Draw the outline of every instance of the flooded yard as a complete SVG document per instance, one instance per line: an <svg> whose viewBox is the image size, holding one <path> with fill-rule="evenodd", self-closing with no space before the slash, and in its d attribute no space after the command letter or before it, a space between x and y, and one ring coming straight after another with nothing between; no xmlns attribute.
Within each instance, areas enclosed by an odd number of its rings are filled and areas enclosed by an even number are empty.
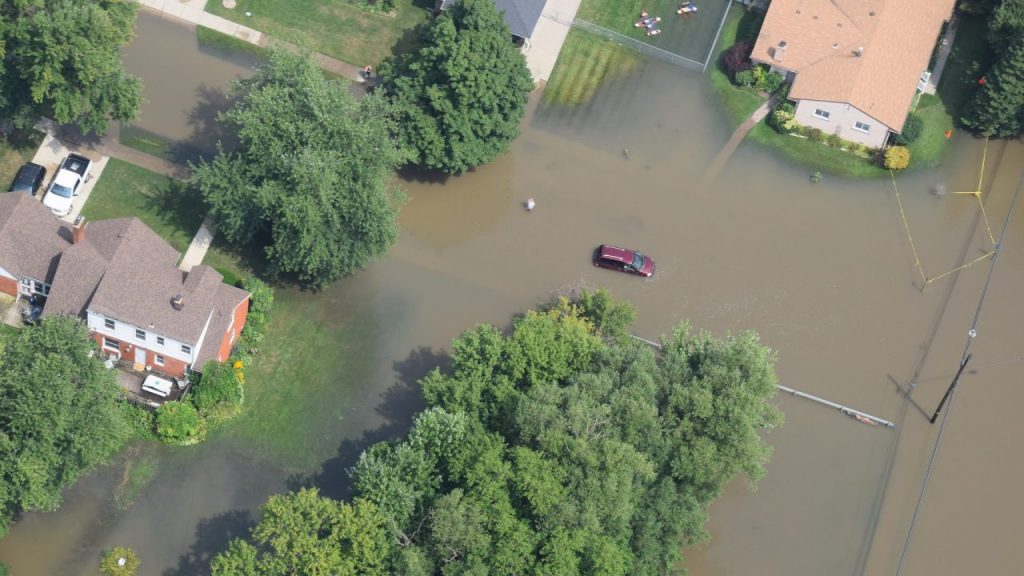
<svg viewBox="0 0 1024 576"><path fill-rule="evenodd" d="M345 494L344 468L365 444L403 432L418 404L414 380L444 362L450 339L479 322L507 325L516 313L582 287L602 287L637 306L636 333L653 339L683 320L718 334L753 329L778 353L780 382L896 422L896 430L868 427L825 407L783 394L776 397L787 423L767 436L776 453L755 493L739 478L711 509L709 542L685 552L688 573L697 576L893 574L938 426L926 422L954 373L988 272L988 260L922 288L890 181L809 180L808 171L744 142L716 179L701 185L705 170L731 132L710 87L699 74L649 61L577 110L535 105L508 155L465 176L440 182L405 179L400 240L386 259L318 294L282 289L280 305L302 309L308 325L271 328L270 339L313 330L324 345L307 353L334 356L338 369L320 376L301 397L277 397L278 408L308 415L303 424L310 462L285 461L273 450L246 442L246 419L198 448L162 451L161 472L126 512L112 506L115 470L103 468L71 488L58 512L26 515L0 543L0 558L18 575L93 575L102 548L131 545L144 560L141 574L188 575L202 573L211 555L250 525L255 508L268 496L310 479L331 495ZM981 317L972 360L955 401L903 574L1010 573L1024 505L1013 494L1019 473L1014 441L1024 430L1014 411L1024 395L1018 296L1024 275L1024 208L1014 215ZM904 206L923 268L933 277L991 249L974 197L931 193L939 184L951 191L974 188L983 143L958 134L944 163L934 170L897 176ZM208 86L220 91L242 71L236 64L215 64L192 43L164 40L159 31L184 38L189 29L141 13L139 38L129 49L129 69L144 78L147 99L140 125L168 139L189 141L195 132L189 119L208 106L198 95ZM987 212L997 236L1024 161L1021 143L992 143L985 188ZM603 242L640 249L658 261L658 273L649 281L592 267L592 249ZM260 377L289 378L290 364L278 361ZM174 68L143 65L158 50L175 62ZM537 208L527 214L521 202L535 197ZM916 383L909 401L899 391Z"/></svg>

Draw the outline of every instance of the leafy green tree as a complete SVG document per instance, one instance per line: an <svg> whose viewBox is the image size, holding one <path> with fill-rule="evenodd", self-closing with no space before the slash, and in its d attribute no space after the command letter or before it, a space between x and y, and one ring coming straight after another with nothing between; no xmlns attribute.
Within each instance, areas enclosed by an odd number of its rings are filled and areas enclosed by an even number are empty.
<svg viewBox="0 0 1024 576"><path fill-rule="evenodd" d="M108 119L129 120L137 116L141 102L141 82L124 71L119 50L132 39L136 4L119 0L15 0L0 3L0 109L0 116L12 119L17 127L28 128L42 115L49 115L62 124L76 123L85 131L105 132Z"/></svg>
<svg viewBox="0 0 1024 576"><path fill-rule="evenodd" d="M67 317L45 317L39 325L26 328L9 338L0 356L0 442L0 535L4 532L9 521L19 510L53 510L60 504L62 488L70 485L81 475L119 450L127 436L128 430L118 408L120 390L113 373L105 368L85 327L75 319Z"/></svg>
<svg viewBox="0 0 1024 576"><path fill-rule="evenodd" d="M1014 137L1021 134L1024 123L1024 34L1020 34L1002 54L985 77L986 81L966 108L962 121L965 125L983 135L993 137Z"/></svg>
<svg viewBox="0 0 1024 576"><path fill-rule="evenodd" d="M401 55L381 68L384 91L395 104L400 138L405 147L411 151L413 163L424 168L457 174L491 161L506 150L516 136L533 83L523 55L512 42L510 33L492 0L461 0L425 27L420 48Z"/></svg>
<svg viewBox="0 0 1024 576"><path fill-rule="evenodd" d="M994 9L990 8L991 14L989 21L988 37L989 43L995 53L1000 54L1013 43L1024 35L1024 0L1002 0Z"/></svg>
<svg viewBox="0 0 1024 576"><path fill-rule="evenodd" d="M489 325L471 329L453 343L453 369L448 375L435 371L422 382L428 405L403 440L376 444L363 453L351 474L356 493L380 512L380 527L388 543L384 568L390 573L429 576L512 574L627 576L671 574L678 567L680 546L703 538L708 506L734 476L744 473L752 483L762 477L771 450L758 433L779 424L780 414L768 400L775 394L774 354L751 333L719 339L705 333L693 335L684 323L663 341L661 353L628 338L608 338L601 325L625 334L632 312L600 291L576 302L564 300L520 318L506 335ZM219 574L262 574L254 546L240 541L217 560L232 563ZM275 541L288 542L305 533L307 522L291 522Z"/></svg>
<svg viewBox="0 0 1024 576"><path fill-rule="evenodd" d="M327 79L309 57L275 50L268 65L240 85L240 99L222 118L238 130L240 144L236 152L221 152L211 161L196 167L194 179L225 238L237 245L262 245L272 274L292 275L317 288L350 273L382 254L395 242L398 191L388 184L401 157L389 138L392 130L384 100L372 95L356 101L342 82Z"/></svg>
<svg viewBox="0 0 1024 576"><path fill-rule="evenodd" d="M367 501L358 499L351 505L320 497L316 490L303 490L298 492L273 496L263 506L260 520L252 531L252 544L244 540L234 540L227 551L217 556L211 564L213 576L385 576L385 558L389 548L383 517L375 506Z"/></svg>

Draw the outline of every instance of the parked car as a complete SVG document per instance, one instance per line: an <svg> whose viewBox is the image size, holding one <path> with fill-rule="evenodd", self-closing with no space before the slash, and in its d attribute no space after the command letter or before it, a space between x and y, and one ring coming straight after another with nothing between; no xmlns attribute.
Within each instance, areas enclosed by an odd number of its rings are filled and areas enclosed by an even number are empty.
<svg viewBox="0 0 1024 576"><path fill-rule="evenodd" d="M655 270L655 262L651 258L633 250L607 245L600 245L595 252L593 262L595 266L642 276L649 277L653 275Z"/></svg>
<svg viewBox="0 0 1024 576"><path fill-rule="evenodd" d="M74 196L78 195L82 184L87 180L92 164L91 160L83 156L71 153L67 156L61 165L43 200L43 204L51 209L56 216L64 216L70 213Z"/></svg>
<svg viewBox="0 0 1024 576"><path fill-rule="evenodd" d="M45 180L46 170L43 166L30 162L22 166L19 170L10 188L9 192L23 192L34 196L41 186L43 181Z"/></svg>

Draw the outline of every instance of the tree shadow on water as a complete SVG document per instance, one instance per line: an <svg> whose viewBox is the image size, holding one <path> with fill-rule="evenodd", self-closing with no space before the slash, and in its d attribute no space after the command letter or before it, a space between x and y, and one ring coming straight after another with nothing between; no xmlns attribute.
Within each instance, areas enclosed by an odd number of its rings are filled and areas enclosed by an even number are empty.
<svg viewBox="0 0 1024 576"><path fill-rule="evenodd" d="M317 487L321 495L337 499L349 499L353 488L347 471L357 463L360 454L374 444L403 438L409 431L416 415L426 407L419 381L435 368L439 368L443 373L449 371L452 361L446 352L423 347L413 350L405 360L393 363L397 381L382 394L382 401L376 408L377 413L385 419L385 423L376 429L365 431L357 439L345 439L339 447L336 456L326 461L318 472L311 476L295 475L288 479L289 490L296 490L307 487Z"/></svg>
<svg viewBox="0 0 1024 576"><path fill-rule="evenodd" d="M218 142L222 145L225 151L230 151L236 148L238 144L236 132L229 124L219 119L219 114L229 109L236 102L236 97L220 88L204 85L199 86L196 91L195 105L188 113L188 124L191 128L191 134L183 141L183 145L200 153L204 157L211 157L216 153Z"/></svg>
<svg viewBox="0 0 1024 576"><path fill-rule="evenodd" d="M247 538L255 523L247 510L235 510L201 520L197 526L195 540L187 552L180 557L177 567L168 569L163 572L163 576L191 576L210 573L210 565L214 557L219 553L227 549L230 541L236 538Z"/></svg>

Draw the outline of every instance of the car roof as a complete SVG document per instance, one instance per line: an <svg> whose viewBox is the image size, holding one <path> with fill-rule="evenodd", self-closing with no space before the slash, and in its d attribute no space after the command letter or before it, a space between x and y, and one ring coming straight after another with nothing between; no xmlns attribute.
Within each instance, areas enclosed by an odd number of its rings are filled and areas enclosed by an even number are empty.
<svg viewBox="0 0 1024 576"><path fill-rule="evenodd" d="M603 258L609 258L627 262L631 262L634 257L635 251L610 245L602 245L600 251L600 256Z"/></svg>
<svg viewBox="0 0 1024 576"><path fill-rule="evenodd" d="M17 177L20 178L24 176L33 178L40 173L45 172L45 168L39 164L28 162L22 166L19 170Z"/></svg>

